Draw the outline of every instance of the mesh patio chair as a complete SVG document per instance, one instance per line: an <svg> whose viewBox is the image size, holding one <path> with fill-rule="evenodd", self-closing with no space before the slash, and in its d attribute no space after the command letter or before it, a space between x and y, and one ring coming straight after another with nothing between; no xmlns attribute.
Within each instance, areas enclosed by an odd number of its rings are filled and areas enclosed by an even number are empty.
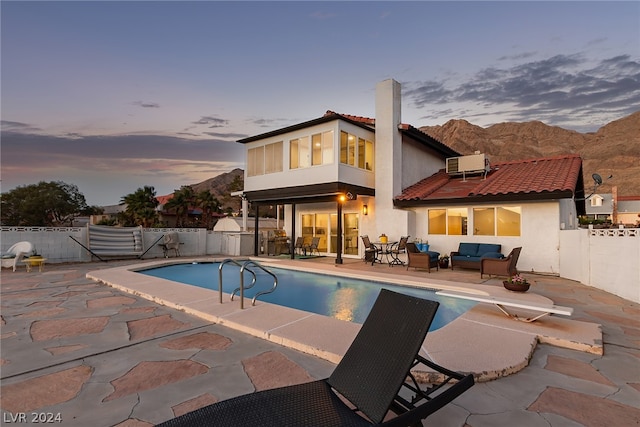
<svg viewBox="0 0 640 427"><path fill-rule="evenodd" d="M369 426L373 425L392 426L421 425L421 420L443 407L472 386L474 382L473 376L450 371L418 355L436 311L439 303L382 289L367 319L341 361L328 379L252 393L203 407L163 423L161 427L184 426L255 426L296 427ZM445 379L442 383L426 387L418 384L410 370L421 363L444 375ZM400 396L401 390L415 396L408 399ZM383 422L390 411L398 415Z"/></svg>
<svg viewBox="0 0 640 427"><path fill-rule="evenodd" d="M297 237L296 240L294 247L294 253L296 253L300 255L304 252L306 255L306 251L304 243L304 237Z"/></svg>
<svg viewBox="0 0 640 427"><path fill-rule="evenodd" d="M405 263L399 257L400 254L406 253L406 247L408 240L409 236L402 236L400 240L392 246L389 252L391 256L392 260L391 259L390 265L404 265Z"/></svg>
<svg viewBox="0 0 640 427"><path fill-rule="evenodd" d="M319 256L320 254L318 250L318 246L320 241L320 237L313 237L311 243L305 247L305 255L308 250L309 255L313 255L313 251L315 251L318 255Z"/></svg>
<svg viewBox="0 0 640 427"><path fill-rule="evenodd" d="M381 255L382 251L379 247L372 243L367 235L363 235L362 238L365 249L364 262L371 262L372 266L376 262L382 263Z"/></svg>

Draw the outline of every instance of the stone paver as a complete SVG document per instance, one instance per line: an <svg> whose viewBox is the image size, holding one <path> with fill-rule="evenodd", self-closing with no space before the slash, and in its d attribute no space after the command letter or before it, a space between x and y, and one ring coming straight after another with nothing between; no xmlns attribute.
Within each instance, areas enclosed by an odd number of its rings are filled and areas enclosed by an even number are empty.
<svg viewBox="0 0 640 427"><path fill-rule="evenodd" d="M205 405L245 393L329 376L335 365L323 360L201 319L85 279L86 272L111 267L118 262L106 264L48 265L46 272L2 271L0 338L0 414L5 423L22 413L58 413L64 426L103 426L146 427ZM524 369L500 379L477 384L454 402L430 417L425 425L482 427L487 426L640 426L640 305L574 282L554 277L535 277L536 291L559 304L573 306L575 319L602 324L604 351L602 355L541 344L536 345ZM475 272L445 271L432 272L430 278L481 283ZM501 343L488 347L477 345L478 351L495 351L497 360ZM359 262L340 268L369 269ZM405 274L404 269L394 269L394 273ZM427 349L437 355L438 348Z"/></svg>

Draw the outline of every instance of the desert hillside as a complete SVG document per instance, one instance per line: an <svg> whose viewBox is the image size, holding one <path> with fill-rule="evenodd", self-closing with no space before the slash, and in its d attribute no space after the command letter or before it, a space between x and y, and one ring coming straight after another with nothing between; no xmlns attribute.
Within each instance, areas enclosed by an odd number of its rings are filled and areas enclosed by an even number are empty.
<svg viewBox="0 0 640 427"><path fill-rule="evenodd" d="M492 162L560 155L570 153L579 153L585 161L583 165L585 188L588 194L593 185L592 174L597 173L605 178L613 174L613 178L605 182L597 191L603 193L610 192L612 184L617 186L619 195L626 196L640 196L640 111L605 125L596 132L585 134L548 125L538 121L522 123L501 123L485 128L474 125L464 120L451 120L443 125L420 127L421 130L463 154L473 154L476 150L488 154Z"/></svg>

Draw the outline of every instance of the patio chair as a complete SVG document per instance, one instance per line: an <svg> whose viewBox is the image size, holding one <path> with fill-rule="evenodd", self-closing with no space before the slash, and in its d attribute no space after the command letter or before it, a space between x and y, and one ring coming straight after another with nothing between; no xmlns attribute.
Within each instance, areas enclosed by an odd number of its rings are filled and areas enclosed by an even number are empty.
<svg viewBox="0 0 640 427"><path fill-rule="evenodd" d="M163 242L158 245L162 248L164 257L167 258L169 257L169 251L173 250L176 256L180 256L179 248L181 243L179 239L179 234L176 232L169 232L163 236L162 240Z"/></svg>
<svg viewBox="0 0 640 427"><path fill-rule="evenodd" d="M408 255L407 270L411 267L418 269L426 269L430 273L431 268L435 267L437 271L439 267L439 260L440 253L433 251L429 251L423 252L419 251L415 243L411 242L406 243L407 257Z"/></svg>
<svg viewBox="0 0 640 427"><path fill-rule="evenodd" d="M389 252L391 256L392 260L391 259L390 265L404 265L404 261L400 260L399 255L405 253L406 253L406 245L408 241L409 236L402 236L399 242L395 243L391 248Z"/></svg>
<svg viewBox="0 0 640 427"><path fill-rule="evenodd" d="M296 240L294 247L294 253L301 254L304 252L306 255L306 251L304 243L304 237L297 237Z"/></svg>
<svg viewBox="0 0 640 427"><path fill-rule="evenodd" d="M382 263L382 260L380 256L382 252L381 248L372 243L367 235L361 236L365 248L364 261L367 262L371 262L372 266L376 262Z"/></svg>
<svg viewBox="0 0 640 427"><path fill-rule="evenodd" d="M311 243L305 247L305 255L307 251L308 251L310 255L312 255L314 250L318 255L319 256L320 254L318 250L318 246L320 241L320 237L313 237Z"/></svg>
<svg viewBox="0 0 640 427"><path fill-rule="evenodd" d="M499 259L493 258L482 258L480 271L482 279L484 274L488 275L506 276L510 277L516 275L518 272L516 266L522 247L515 247L506 258Z"/></svg>
<svg viewBox="0 0 640 427"><path fill-rule="evenodd" d="M15 272L19 263L24 257L32 254L34 250L34 247L32 243L27 241L22 241L13 245L5 252L1 253L2 260L0 265L4 268L12 268L14 272Z"/></svg>
<svg viewBox="0 0 640 427"><path fill-rule="evenodd" d="M341 361L328 379L252 393L209 405L165 422L161 426L257 426L296 427L369 426L373 425L390 426L421 425L420 421L446 405L474 384L473 374L466 375L448 370L418 355L439 303L382 289L369 315ZM443 375L444 381L427 387L418 383L411 370L421 363ZM384 422L390 411L398 415Z"/></svg>

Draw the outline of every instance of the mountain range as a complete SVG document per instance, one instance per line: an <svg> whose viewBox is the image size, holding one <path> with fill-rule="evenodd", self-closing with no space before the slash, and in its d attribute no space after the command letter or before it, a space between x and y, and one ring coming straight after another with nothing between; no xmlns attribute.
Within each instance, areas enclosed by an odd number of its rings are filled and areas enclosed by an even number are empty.
<svg viewBox="0 0 640 427"><path fill-rule="evenodd" d="M539 121L520 123L509 122L497 124L484 128L472 124L465 120L450 120L443 125L419 127L419 129L464 155L479 151L487 154L491 163L542 157L547 157L565 154L580 154L583 160L583 168L585 191L590 195L594 184L591 174L598 173L605 181L598 189L598 193L611 193L611 186L617 186L619 196L640 196L640 111L628 116L609 123L592 133L583 133L547 125Z"/></svg>
<svg viewBox="0 0 640 427"><path fill-rule="evenodd" d="M460 119L447 121L444 125L419 127L419 129L464 155L479 151L487 154L491 163L579 153L582 157L585 188L586 195L593 191L592 174L598 173L605 182L596 190L600 193L610 193L612 186L617 186L619 196L640 196L640 110L626 117L609 123L592 133L583 133L545 124L539 121L520 123L512 122L500 123L484 128ZM230 193L243 188L243 170L238 168L231 171L192 185L196 193L207 188L222 203L225 209L229 207L235 211L239 210L241 202L239 197L231 197Z"/></svg>

